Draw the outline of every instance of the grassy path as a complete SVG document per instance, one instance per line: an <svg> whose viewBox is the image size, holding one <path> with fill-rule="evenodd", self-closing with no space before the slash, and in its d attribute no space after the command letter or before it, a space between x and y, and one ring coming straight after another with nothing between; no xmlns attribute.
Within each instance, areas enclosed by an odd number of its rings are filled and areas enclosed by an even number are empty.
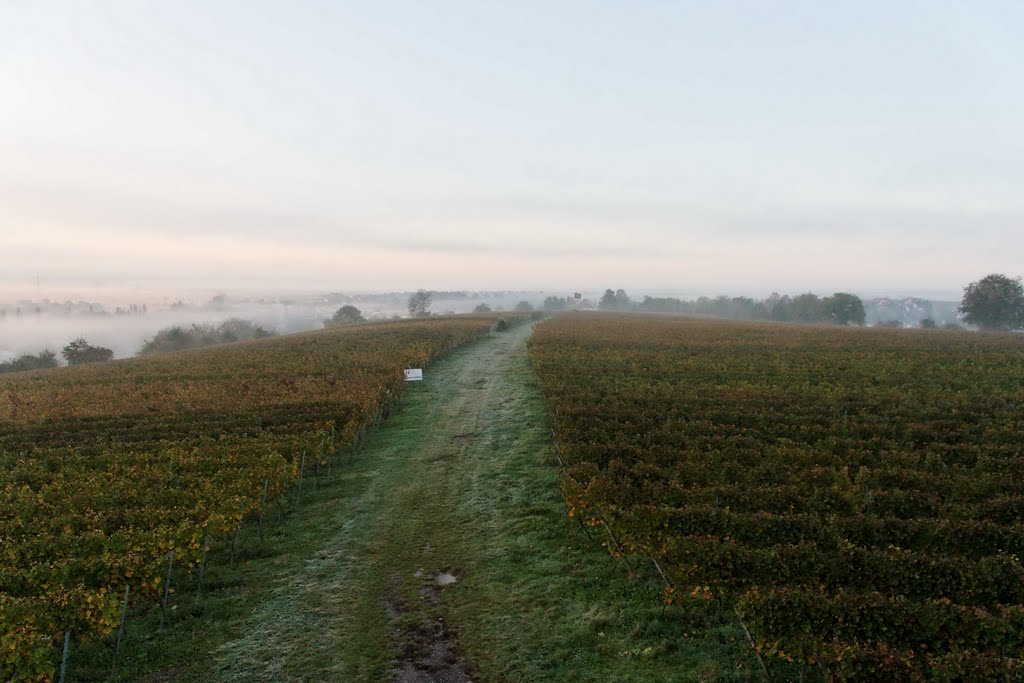
<svg viewBox="0 0 1024 683"><path fill-rule="evenodd" d="M659 605L660 586L646 570L633 576L565 518L541 397L525 350L530 328L523 325L462 350L428 369L424 383L410 386L398 412L382 425L355 460L310 494L303 510L271 528L264 543L244 542L241 569L211 572L208 593L202 602L183 596L171 631L158 636L140 627L125 662L125 680L417 682L505 681L658 681L747 679L752 665L736 630L701 612L662 611Z"/></svg>

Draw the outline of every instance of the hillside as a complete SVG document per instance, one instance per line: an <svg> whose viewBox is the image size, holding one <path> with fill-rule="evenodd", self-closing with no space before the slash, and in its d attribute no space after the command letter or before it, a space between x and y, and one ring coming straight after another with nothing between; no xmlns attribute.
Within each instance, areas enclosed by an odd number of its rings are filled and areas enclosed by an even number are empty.
<svg viewBox="0 0 1024 683"><path fill-rule="evenodd" d="M68 370L19 373L0 381L3 506L0 510L0 619L4 673L10 680L54 680L67 655L66 681L137 681L575 682L914 679L931 676L1001 681L1022 671L1021 617L1024 601L1019 422L1024 343L1019 335L776 324L576 312L495 332L494 316L364 325ZM424 382L405 384L401 367L428 364Z"/></svg>
<svg viewBox="0 0 1024 683"><path fill-rule="evenodd" d="M259 516L280 495L301 483L303 476L328 467L392 407L404 388L403 368L425 366L455 348L488 334L494 318L477 317L366 325L222 346L213 349L5 376L0 383L0 638L5 654L0 671L12 680L42 680L54 675L53 644L71 638L84 642L107 636L120 626L124 603L167 605L174 566L201 575L209 542L235 534L245 519Z"/></svg>

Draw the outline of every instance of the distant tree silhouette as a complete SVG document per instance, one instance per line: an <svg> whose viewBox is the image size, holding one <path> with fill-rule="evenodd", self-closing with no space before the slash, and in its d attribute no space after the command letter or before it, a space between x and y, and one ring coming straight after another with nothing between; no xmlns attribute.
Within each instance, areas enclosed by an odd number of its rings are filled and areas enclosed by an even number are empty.
<svg viewBox="0 0 1024 683"><path fill-rule="evenodd" d="M628 295L622 288L615 290L607 289L601 298L598 305L599 309L623 311L631 308L632 303Z"/></svg>
<svg viewBox="0 0 1024 683"><path fill-rule="evenodd" d="M426 290L420 289L410 296L408 302L408 310L411 317L420 318L429 316L429 308L431 301L432 293Z"/></svg>
<svg viewBox="0 0 1024 683"><path fill-rule="evenodd" d="M987 331L1005 331L1024 327L1024 288L1019 277L1014 279L1002 274L991 274L967 286L959 309L963 314L963 321Z"/></svg>
<svg viewBox="0 0 1024 683"><path fill-rule="evenodd" d="M0 363L0 373L13 372L38 369L45 369L59 366L56 355L53 351L45 350L36 355L26 354L21 355L10 361Z"/></svg>
<svg viewBox="0 0 1024 683"><path fill-rule="evenodd" d="M841 325L847 325L851 324L860 325L864 324L866 316L865 308L861 299L855 295L847 293L838 292L823 300L822 305L827 318L832 322Z"/></svg>
<svg viewBox="0 0 1024 683"><path fill-rule="evenodd" d="M542 306L544 311L553 312L563 310L567 307L567 301L563 298L555 296L548 296L544 301Z"/></svg>
<svg viewBox="0 0 1024 683"><path fill-rule="evenodd" d="M79 338L72 341L62 349L62 354L69 366L70 365L110 361L113 357L113 351L107 348L91 345L83 338Z"/></svg>
<svg viewBox="0 0 1024 683"><path fill-rule="evenodd" d="M823 320L824 316L824 312L821 299L813 293L807 292L792 298L791 305L791 320L799 322L819 322Z"/></svg>
<svg viewBox="0 0 1024 683"><path fill-rule="evenodd" d="M154 353L173 352L239 341L264 338L274 336L275 332L263 328L255 322L236 318L232 318L222 322L218 325L208 324L194 324L187 328L180 326L172 326L159 330L152 339L146 340L140 350L138 355L146 355Z"/></svg>
<svg viewBox="0 0 1024 683"><path fill-rule="evenodd" d="M324 327L332 327L358 323L365 322L365 318L360 310L356 307L352 305L344 305L337 310L331 318L324 321Z"/></svg>

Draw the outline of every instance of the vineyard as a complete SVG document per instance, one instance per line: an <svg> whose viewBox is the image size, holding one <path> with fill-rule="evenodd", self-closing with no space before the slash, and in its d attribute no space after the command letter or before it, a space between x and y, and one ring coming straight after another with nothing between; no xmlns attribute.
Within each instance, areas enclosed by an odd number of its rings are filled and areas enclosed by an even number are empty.
<svg viewBox="0 0 1024 683"><path fill-rule="evenodd" d="M618 315L569 314L539 325L531 341L531 355L547 400L565 474L563 485L571 516L603 531L612 554L642 558L664 580L666 604L681 600L716 601L747 630L769 677L774 667L797 667L800 677L851 680L1017 680L1024 675L1024 437L1024 338L1018 335L749 324Z"/></svg>
<svg viewBox="0 0 1024 683"><path fill-rule="evenodd" d="M387 412L404 388L404 367L419 367L487 333L496 318L484 316L355 326L107 364L15 374L0 383L0 680L52 681L69 642L116 638L128 602L167 608L172 571L191 573L200 585L211 539L231 537L247 519L262 524L265 509L289 487L301 486L302 476L337 464L339 454L355 446L367 430Z"/></svg>

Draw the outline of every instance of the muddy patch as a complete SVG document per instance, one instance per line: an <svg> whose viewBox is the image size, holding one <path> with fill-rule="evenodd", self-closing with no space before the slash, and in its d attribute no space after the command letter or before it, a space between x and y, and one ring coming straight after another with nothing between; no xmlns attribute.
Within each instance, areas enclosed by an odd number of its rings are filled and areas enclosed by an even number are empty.
<svg viewBox="0 0 1024 683"><path fill-rule="evenodd" d="M394 634L397 656L392 668L391 683L472 683L472 679L461 662L454 646L454 640L443 618L439 616L406 611L398 603L387 601L386 606L388 615L394 625Z"/></svg>
<svg viewBox="0 0 1024 683"><path fill-rule="evenodd" d="M472 679L460 659L451 633L444 619L437 611L441 591L459 582L459 573L455 570L446 570L429 575L421 569L413 575L420 580L431 577L422 583L418 592L420 603L413 608L409 608L394 600L386 600L386 610L394 628L393 633L397 656L392 668L392 683L472 683Z"/></svg>

